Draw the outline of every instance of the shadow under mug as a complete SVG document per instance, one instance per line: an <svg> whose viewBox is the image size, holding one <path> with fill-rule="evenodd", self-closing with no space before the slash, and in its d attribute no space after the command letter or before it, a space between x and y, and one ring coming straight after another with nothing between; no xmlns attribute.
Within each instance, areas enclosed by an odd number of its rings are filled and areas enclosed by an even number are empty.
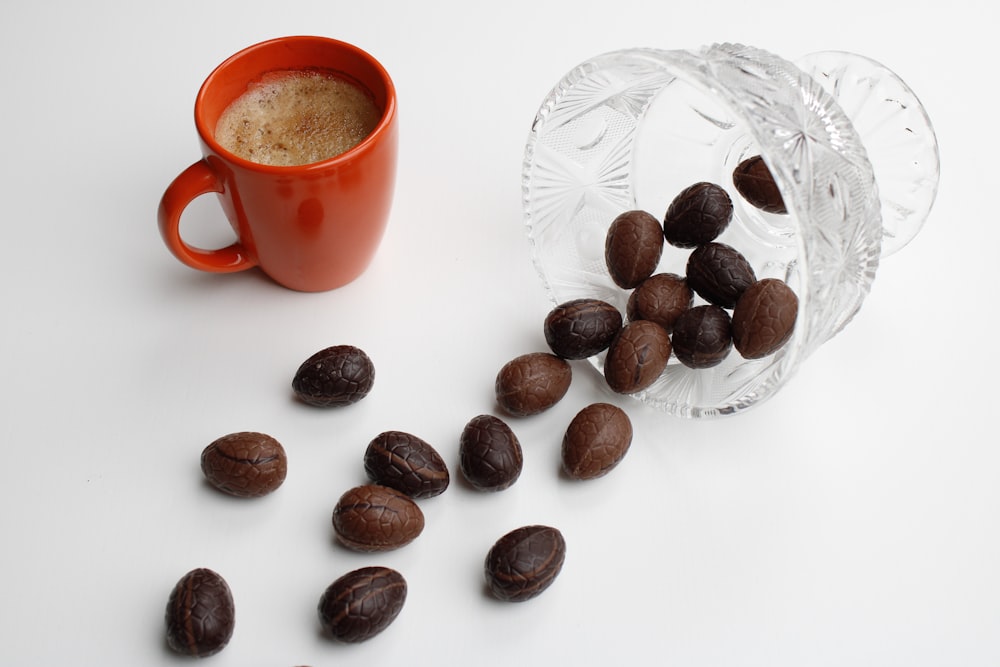
<svg viewBox="0 0 1000 667"><path fill-rule="evenodd" d="M183 171L167 188L158 207L159 230L169 250L184 264L206 272L229 273L257 267L277 283L291 289L310 292L330 290L350 283L365 271L375 254L386 229L394 191L398 145L397 105L394 85L385 69L372 56L351 44L323 37L299 36L275 39L251 46L228 58L208 76L197 95L194 112L203 158ZM368 92L383 115L373 131L355 147L328 160L297 166L269 166L245 160L224 149L213 136L220 115L255 81L268 72L305 69L327 71L355 83ZM184 209L195 197L215 192L237 238L233 244L216 250L193 247L180 236L180 220Z"/></svg>

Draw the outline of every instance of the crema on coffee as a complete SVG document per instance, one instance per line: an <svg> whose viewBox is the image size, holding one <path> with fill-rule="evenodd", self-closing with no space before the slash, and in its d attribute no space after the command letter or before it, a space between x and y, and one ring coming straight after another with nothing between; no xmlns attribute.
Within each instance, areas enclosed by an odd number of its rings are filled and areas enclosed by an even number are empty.
<svg viewBox="0 0 1000 667"><path fill-rule="evenodd" d="M309 70L270 72L253 84L223 112L216 126L215 138L225 149L242 158L261 164L279 166L294 166L322 161L343 153L360 143L379 123L381 112L368 93L356 85L331 73Z"/></svg>

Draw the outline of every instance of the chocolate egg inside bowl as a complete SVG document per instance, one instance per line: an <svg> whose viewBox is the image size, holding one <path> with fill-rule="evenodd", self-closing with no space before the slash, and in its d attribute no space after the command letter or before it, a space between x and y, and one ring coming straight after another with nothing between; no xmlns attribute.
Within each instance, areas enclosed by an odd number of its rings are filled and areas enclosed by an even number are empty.
<svg viewBox="0 0 1000 667"><path fill-rule="evenodd" d="M734 352L712 368L690 369L673 358L660 378L635 398L672 414L694 418L736 414L775 394L811 352L842 329L862 306L886 249L897 250L921 227L933 201L938 175L937 144L929 122L913 92L887 69L851 54L807 56L800 67L760 49L736 45L716 45L695 51L635 49L601 55L577 66L554 87L540 107L529 134L522 177L525 218L533 259L547 293L555 304L578 298L598 298L615 305L625 314L629 293L611 281L604 258L605 235L613 219L626 210L644 210L661 219L679 192L700 181L725 188L733 203L732 220L716 240L736 248L751 263L757 279L774 278L785 281L798 297L798 312L792 337L771 356L747 360ZM745 160L760 155L781 195L786 213L769 212L748 201L733 184L734 173ZM666 245L656 272L683 274L691 249ZM854 119L837 101L852 100ZM874 163L865 147L870 143L878 148ZM603 354L590 359L603 372Z"/></svg>

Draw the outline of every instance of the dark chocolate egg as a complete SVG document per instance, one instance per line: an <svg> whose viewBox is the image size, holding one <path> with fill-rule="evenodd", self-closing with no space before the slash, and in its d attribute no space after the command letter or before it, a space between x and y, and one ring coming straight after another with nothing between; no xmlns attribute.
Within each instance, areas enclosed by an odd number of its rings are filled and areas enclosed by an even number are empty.
<svg viewBox="0 0 1000 667"><path fill-rule="evenodd" d="M601 300L590 298L581 298L562 303L549 312L544 322L544 336L554 354L567 360L576 360L588 358L606 349L622 325L622 315L613 305Z"/></svg>
<svg viewBox="0 0 1000 667"><path fill-rule="evenodd" d="M663 230L666 241L675 247L692 248L713 241L727 228L732 218L733 206L731 199L725 190L716 184L705 182L700 182L686 188L673 199L664 217Z"/></svg>

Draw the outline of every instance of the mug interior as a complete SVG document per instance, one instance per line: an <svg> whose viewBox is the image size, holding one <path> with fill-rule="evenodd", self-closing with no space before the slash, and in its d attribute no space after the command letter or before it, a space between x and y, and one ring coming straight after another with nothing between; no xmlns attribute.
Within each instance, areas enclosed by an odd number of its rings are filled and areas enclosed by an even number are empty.
<svg viewBox="0 0 1000 667"><path fill-rule="evenodd" d="M330 72L357 85L368 92L381 113L380 121L366 139L352 149L323 162L341 159L360 150L390 124L395 114L395 91L393 83L384 67L369 54L352 44L324 37L299 36L279 38L251 46L235 54L218 66L205 81L200 90L195 103L195 120L200 137L214 151L240 163L255 164L256 168L286 169L293 168L307 168L312 165L301 165L297 167L271 167L248 162L226 150L215 139L215 129L219 119L229 105L247 91L248 87L268 73L291 70L316 70Z"/></svg>

